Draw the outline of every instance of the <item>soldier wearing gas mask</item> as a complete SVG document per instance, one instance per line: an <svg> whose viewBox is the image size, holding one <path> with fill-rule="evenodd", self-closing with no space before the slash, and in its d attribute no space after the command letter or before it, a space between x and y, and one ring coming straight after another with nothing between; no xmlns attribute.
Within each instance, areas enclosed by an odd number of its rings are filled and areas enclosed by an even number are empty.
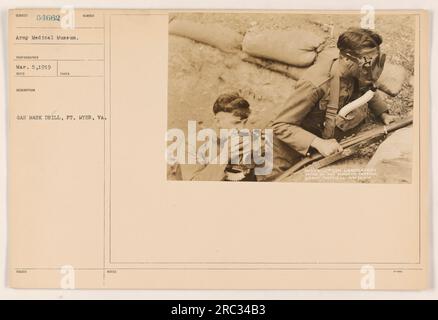
<svg viewBox="0 0 438 320"><path fill-rule="evenodd" d="M375 84L383 69L386 56L379 51L382 40L381 36L371 30L356 28L351 28L340 35L337 42L338 51L335 56L331 56L310 67L296 84L294 92L277 113L270 125L274 132L274 162L272 175L264 176L262 180L273 180L283 172L295 164L302 156L306 156L311 149L315 149L325 157L343 150L338 140L356 130L367 116L368 111L372 112L387 125L396 119L388 113L388 108L379 93L375 88ZM351 111L346 114L344 107Z"/></svg>

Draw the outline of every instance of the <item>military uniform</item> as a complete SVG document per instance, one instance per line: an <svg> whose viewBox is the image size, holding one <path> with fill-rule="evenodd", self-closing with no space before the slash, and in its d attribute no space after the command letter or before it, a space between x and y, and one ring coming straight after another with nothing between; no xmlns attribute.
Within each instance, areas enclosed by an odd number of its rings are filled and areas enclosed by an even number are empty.
<svg viewBox="0 0 438 320"><path fill-rule="evenodd" d="M330 96L331 67L338 58L338 53L334 54L322 55L320 60L307 70L297 82L294 91L276 114L269 126L274 132L273 150L274 156L273 172L267 176L258 177L259 180L273 180L280 174L295 164L303 156L307 155L311 144L316 136L322 137L326 109ZM338 122L334 138L339 138L347 134L359 126L365 118L369 108L374 114L379 115L388 110L378 90L368 104L356 109L353 120ZM340 78L339 103L340 108L350 102L356 99L369 89L369 87L360 87L358 81L352 78L348 79Z"/></svg>

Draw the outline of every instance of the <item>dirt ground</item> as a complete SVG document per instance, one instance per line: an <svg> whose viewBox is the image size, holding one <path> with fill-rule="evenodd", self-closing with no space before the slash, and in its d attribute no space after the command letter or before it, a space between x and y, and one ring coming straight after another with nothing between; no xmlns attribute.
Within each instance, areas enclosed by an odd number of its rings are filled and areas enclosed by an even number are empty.
<svg viewBox="0 0 438 320"><path fill-rule="evenodd" d="M249 122L249 127L264 128L275 108L281 106L292 92L295 81L282 75L243 61L237 53L225 53L213 47L182 37L169 35L169 74L168 97L168 128L187 128L187 120L197 120L199 128L212 126L213 117L212 106L216 98L223 93L237 91L251 104L252 112ZM328 39L327 43L334 43L340 33L349 27L360 27L360 15L331 15L243 14L181 13L171 17L199 22L217 23L222 24L243 34L252 29L303 29ZM382 52L387 54L387 61L404 66L408 72L408 76L399 95L395 97L386 97L391 113L402 116L410 113L413 103L413 89L411 80L414 68L414 17L406 15L398 16L382 16L376 15L376 31L383 37ZM335 167L364 167L376 148L372 146L354 158L337 163ZM371 116L366 125L372 127L374 120ZM333 37L329 36L333 25Z"/></svg>

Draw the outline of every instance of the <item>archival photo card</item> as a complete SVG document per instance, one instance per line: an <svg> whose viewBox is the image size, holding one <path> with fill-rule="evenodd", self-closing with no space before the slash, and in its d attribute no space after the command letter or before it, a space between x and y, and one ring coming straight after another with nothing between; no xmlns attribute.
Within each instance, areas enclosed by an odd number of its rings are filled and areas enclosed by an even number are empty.
<svg viewBox="0 0 438 320"><path fill-rule="evenodd" d="M81 9L69 8L13 9L9 11L8 44L8 284L14 288L113 289L207 289L422 290L429 287L429 13L425 11L379 11L369 7L355 11L177 11L126 9Z"/></svg>

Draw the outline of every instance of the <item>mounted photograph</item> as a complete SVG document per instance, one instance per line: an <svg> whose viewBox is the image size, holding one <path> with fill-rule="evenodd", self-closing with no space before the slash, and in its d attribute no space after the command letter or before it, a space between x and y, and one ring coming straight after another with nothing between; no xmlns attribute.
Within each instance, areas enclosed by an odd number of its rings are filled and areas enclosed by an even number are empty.
<svg viewBox="0 0 438 320"><path fill-rule="evenodd" d="M415 16L408 14L379 14L372 11L367 15L345 13L323 14L291 13L220 13L203 12L175 13L169 15L168 95L168 123L166 159L168 180L215 181L391 183L396 184L411 183L414 139L413 120L415 76Z"/></svg>

